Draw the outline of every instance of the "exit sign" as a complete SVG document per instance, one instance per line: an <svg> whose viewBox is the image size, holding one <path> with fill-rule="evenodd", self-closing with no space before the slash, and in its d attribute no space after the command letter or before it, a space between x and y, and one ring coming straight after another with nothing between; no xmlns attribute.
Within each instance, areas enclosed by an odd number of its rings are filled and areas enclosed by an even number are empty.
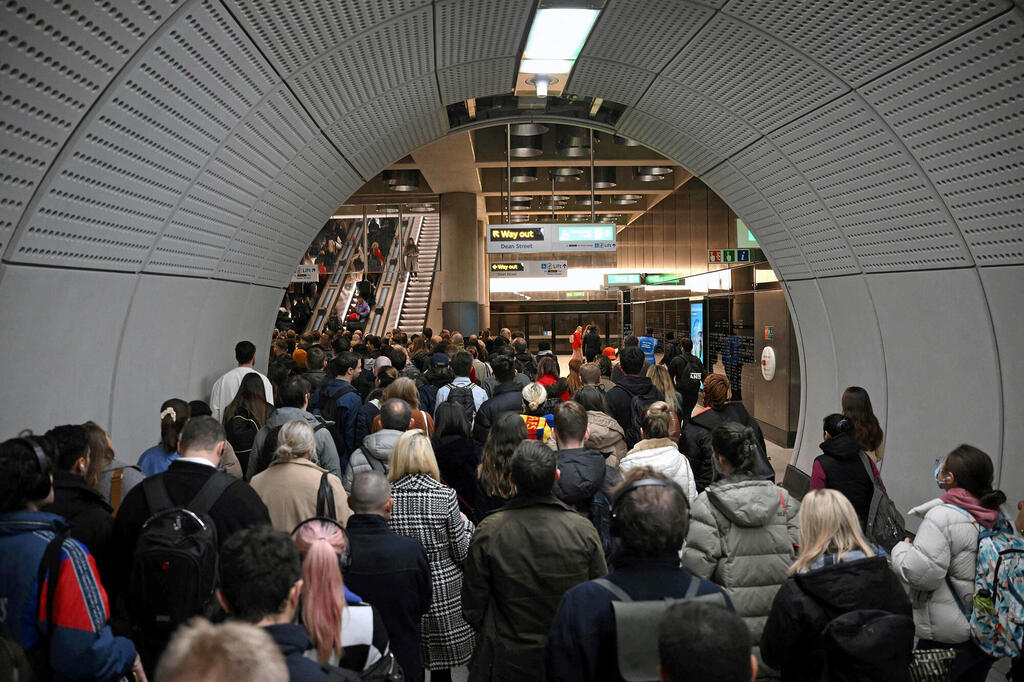
<svg viewBox="0 0 1024 682"><path fill-rule="evenodd" d="M586 292L582 291L569 291L564 293L565 297L570 298L578 298L586 296Z"/></svg>
<svg viewBox="0 0 1024 682"><path fill-rule="evenodd" d="M751 260L750 249L712 249L708 251L708 264L749 263Z"/></svg>

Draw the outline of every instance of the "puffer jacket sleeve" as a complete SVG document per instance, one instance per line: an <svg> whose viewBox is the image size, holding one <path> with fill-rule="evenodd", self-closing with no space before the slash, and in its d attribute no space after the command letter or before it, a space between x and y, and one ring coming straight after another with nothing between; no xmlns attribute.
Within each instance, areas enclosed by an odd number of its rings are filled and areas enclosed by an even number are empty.
<svg viewBox="0 0 1024 682"><path fill-rule="evenodd" d="M710 442L710 432L699 426L688 424L684 429L683 436L684 444L681 448L691 464L691 468L694 473L697 491L702 492L714 479L714 472L712 460L713 455Z"/></svg>
<svg viewBox="0 0 1024 682"><path fill-rule="evenodd" d="M706 494L700 494L693 506L691 520L682 555L682 565L693 574L705 579L711 578L722 555L722 543L717 522Z"/></svg>
<svg viewBox="0 0 1024 682"><path fill-rule="evenodd" d="M785 508L787 531L790 537L793 547L798 547L800 542L799 533L799 520L800 502L789 494L784 488L778 487L781 493L785 504Z"/></svg>
<svg viewBox="0 0 1024 682"><path fill-rule="evenodd" d="M449 490L450 494L447 499L448 504L447 519L449 542L449 553L453 561L457 564L462 564L466 559L470 542L475 526L468 520L464 520L461 516L454 490Z"/></svg>
<svg viewBox="0 0 1024 682"><path fill-rule="evenodd" d="M765 663L776 669L785 669L794 660L806 653L800 651L800 644L806 640L804 630L807 619L803 617L802 602L804 598L794 580L790 578L784 583L776 594L772 607L764 627L760 643L760 654Z"/></svg>
<svg viewBox="0 0 1024 682"><path fill-rule="evenodd" d="M891 564L893 569L910 587L923 591L932 591L938 589L943 583L948 572L951 559L951 546L950 539L941 527L936 524L931 512L923 520L913 543L904 541L896 544L891 553Z"/></svg>
<svg viewBox="0 0 1024 682"><path fill-rule="evenodd" d="M368 461L363 453L362 448L355 451L349 460L348 465L341 479L344 487L348 493L351 493L353 483L356 474L369 469Z"/></svg>

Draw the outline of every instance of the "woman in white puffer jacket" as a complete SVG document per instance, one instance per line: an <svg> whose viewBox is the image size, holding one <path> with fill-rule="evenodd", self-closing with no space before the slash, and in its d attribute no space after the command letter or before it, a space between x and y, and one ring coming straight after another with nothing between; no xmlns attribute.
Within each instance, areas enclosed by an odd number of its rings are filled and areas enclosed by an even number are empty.
<svg viewBox="0 0 1024 682"><path fill-rule="evenodd" d="M956 649L957 653L952 680L984 680L994 660L986 655L971 641L970 626L957 601L971 609L973 602L979 526L993 528L1000 520L999 506L1007 500L1001 491L993 490L993 465L987 454L969 445L961 445L946 456L935 471L936 482L945 492L939 497L915 508L909 513L924 517L915 539L897 543L890 556L893 569L910 588L919 649ZM950 592L950 583L957 594Z"/></svg>
<svg viewBox="0 0 1024 682"><path fill-rule="evenodd" d="M623 474L635 467L649 467L676 481L687 495L688 502L692 504L697 497L696 483L689 461L679 450L677 444L669 438L669 433L673 412L666 402L658 401L648 407L641 422L641 439L620 461L618 467Z"/></svg>

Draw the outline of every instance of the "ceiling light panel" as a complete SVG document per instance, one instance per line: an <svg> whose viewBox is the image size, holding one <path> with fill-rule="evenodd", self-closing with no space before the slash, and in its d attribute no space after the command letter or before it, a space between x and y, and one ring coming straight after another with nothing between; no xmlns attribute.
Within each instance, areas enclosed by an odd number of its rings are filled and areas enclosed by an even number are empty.
<svg viewBox="0 0 1024 682"><path fill-rule="evenodd" d="M576 60L597 18L600 11L595 9L549 8L538 10L532 24L524 53L524 60Z"/></svg>

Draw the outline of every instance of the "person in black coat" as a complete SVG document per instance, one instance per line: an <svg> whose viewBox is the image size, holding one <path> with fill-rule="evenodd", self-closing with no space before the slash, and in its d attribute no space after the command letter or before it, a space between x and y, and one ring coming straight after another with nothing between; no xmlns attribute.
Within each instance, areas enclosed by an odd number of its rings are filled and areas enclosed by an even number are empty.
<svg viewBox="0 0 1024 682"><path fill-rule="evenodd" d="M685 418L684 423L689 420L699 397L701 385L707 375L701 360L692 354L693 343L691 339L683 338L680 342L681 353L673 358L668 363L668 368L676 389L682 396L681 412Z"/></svg>
<svg viewBox="0 0 1024 682"><path fill-rule="evenodd" d="M654 387L651 379L640 374L646 371L644 354L638 346L632 345L624 348L621 354L620 363L624 376L616 381L616 386L607 392L606 399L609 415L613 417L623 429L628 447L632 448L641 438L633 427L631 404L634 397L638 397L647 405L665 399L661 391Z"/></svg>
<svg viewBox="0 0 1024 682"><path fill-rule="evenodd" d="M880 627L862 630L862 636L870 637L872 632L878 632L877 641L870 641L870 670L854 670L847 662L843 671L855 674L849 679L901 679L893 673L906 671L911 660L914 635L911 603L897 576L890 570L886 557L878 555L862 534L852 505L840 492L832 490L811 491L802 501L800 512L800 554L790 574L777 593L762 634L760 654L766 664L781 671L783 682L820 681L825 660L822 634L829 622L841 615L863 610L878 610L896 616L885 620Z"/></svg>
<svg viewBox="0 0 1024 682"><path fill-rule="evenodd" d="M712 463L713 453L711 433L716 426L725 422L734 422L753 429L755 441L762 453L767 454L766 444L760 426L740 402L730 402L728 398L730 386L728 378L719 374L709 374L705 381L704 397L706 408L692 417L683 430L680 447L690 461L698 493L702 492L717 477ZM769 471L770 466L759 459L754 474L774 481L774 472Z"/></svg>
<svg viewBox="0 0 1024 682"><path fill-rule="evenodd" d="M155 476L161 477L170 499L175 505L186 506L212 476L229 476L216 470L225 442L225 434L222 426L210 416L202 416L189 420L181 432L179 443L180 458L173 461L167 471ZM153 513L145 494L144 483L136 486L126 495L115 520L110 591L119 597L127 596L135 546L143 526ZM233 478L231 483L210 509L209 514L216 528L218 545L222 545L234 532L246 528L271 524L269 512L257 493L246 482ZM127 607L119 599L115 599L121 607Z"/></svg>
<svg viewBox="0 0 1024 682"><path fill-rule="evenodd" d="M50 430L45 436L52 442L57 452L53 475L54 502L40 510L64 516L72 524L70 536L83 543L96 560L101 579L106 583L110 569L110 555L114 523L112 508L97 490L88 484L84 477L89 468L90 461L89 434L85 427L80 425L63 425Z"/></svg>
<svg viewBox="0 0 1024 682"><path fill-rule="evenodd" d="M601 337L594 325L589 325L582 339L582 352L587 362L593 362L595 357L601 353Z"/></svg>
<svg viewBox="0 0 1024 682"><path fill-rule="evenodd" d="M388 523L393 503L389 484L383 474L372 471L356 474L348 500L354 513L348 520L346 528L352 548L350 565L344 576L347 587L364 601L378 609L390 638L391 647L409 682L417 682L425 679L420 645L422 616L428 611L432 598L430 568L425 549L418 540L394 533Z"/></svg>
<svg viewBox="0 0 1024 682"><path fill-rule="evenodd" d="M867 519L874 491L874 482L868 473L867 466L871 467L875 477L879 476L874 464L861 450L860 446L852 432L852 423L842 414L830 414L823 421L824 441L819 445L823 453L814 460L809 490L828 488L841 492L851 503L860 521L862 529L866 528Z"/></svg>
<svg viewBox="0 0 1024 682"><path fill-rule="evenodd" d="M494 388L490 398L482 404L476 414L473 429L473 437L476 442L481 444L485 443L491 427L499 415L504 412L519 412L522 407L522 387L515 382L517 375L512 359L502 355L497 355L491 362L493 374L498 383Z"/></svg>
<svg viewBox="0 0 1024 682"><path fill-rule="evenodd" d="M442 482L455 490L460 511L470 519L476 518L477 470L482 454L482 447L471 438L469 424L464 409L456 403L447 402L438 405L434 417L434 432L432 438L432 443Z"/></svg>

